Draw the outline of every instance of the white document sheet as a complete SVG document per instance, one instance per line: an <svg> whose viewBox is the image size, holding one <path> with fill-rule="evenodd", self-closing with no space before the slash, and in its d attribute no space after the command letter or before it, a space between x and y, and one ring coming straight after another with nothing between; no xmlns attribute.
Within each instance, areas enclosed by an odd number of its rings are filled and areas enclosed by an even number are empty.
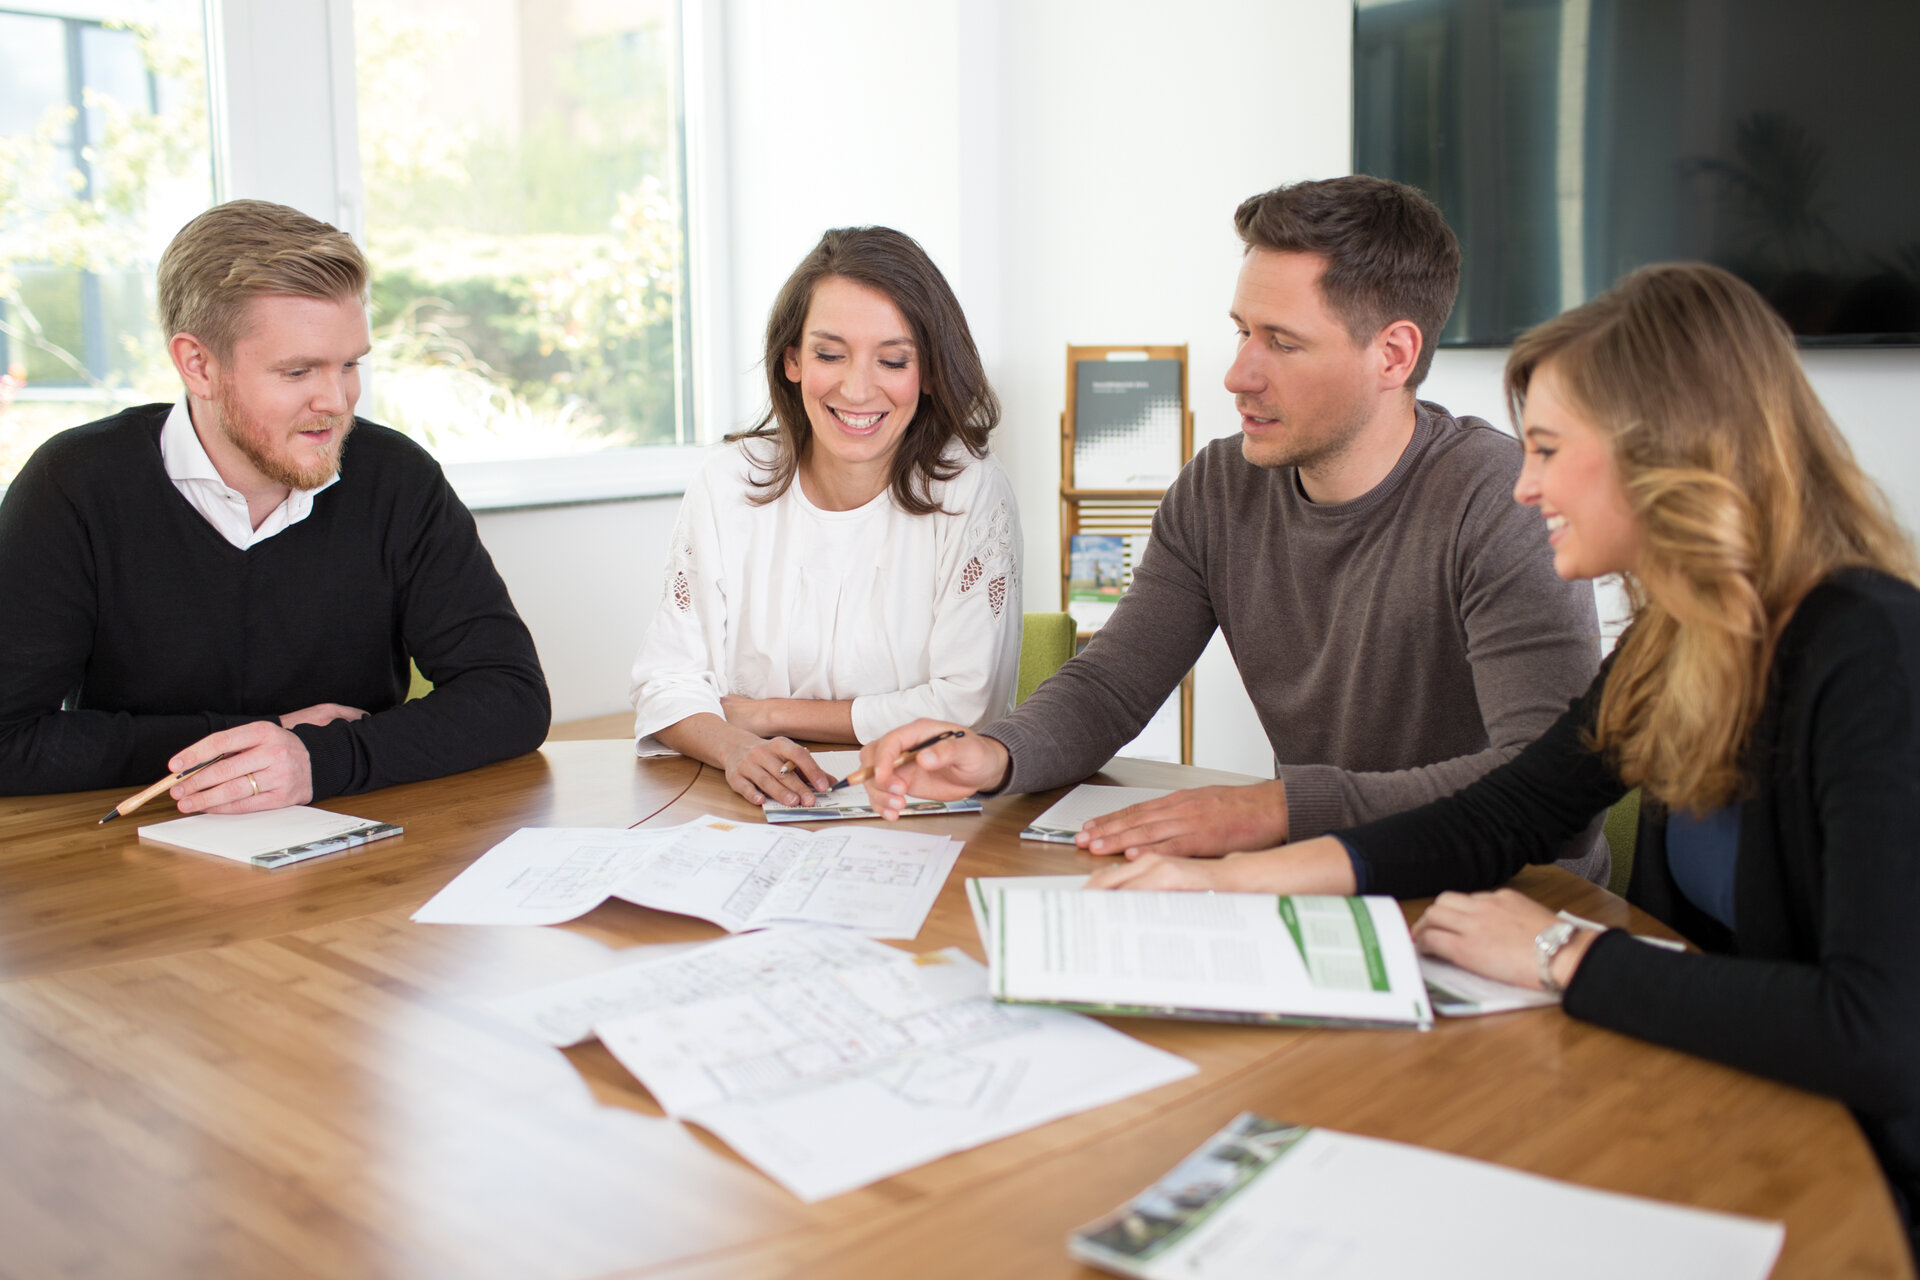
<svg viewBox="0 0 1920 1280"><path fill-rule="evenodd" d="M1072 844L1077 833L1088 820L1115 812L1130 805L1156 799L1173 793L1170 789L1083 784L1076 787L1035 818L1021 833L1021 839L1058 843Z"/></svg>
<svg viewBox="0 0 1920 1280"><path fill-rule="evenodd" d="M1078 1015L1052 1010L1005 1008L987 997L985 970L964 955L952 950L761 985L749 991L602 1021L594 1030L670 1114L707 1128L804 1201L815 1202L957 1151L1185 1077L1194 1065Z"/></svg>
<svg viewBox="0 0 1920 1280"><path fill-rule="evenodd" d="M734 932L784 922L833 923L874 937L908 939L916 936L962 847L947 836L853 827L817 832L704 818L684 829L684 838L637 870L615 890L616 896L643 906L698 916Z"/></svg>
<svg viewBox="0 0 1920 1280"><path fill-rule="evenodd" d="M455 924L554 924L580 916L612 895L649 908L706 918L733 933L786 921L835 925L883 938L915 937L961 849L947 836L858 828L819 832L734 822L708 815L680 827L653 829L523 829L484 854L411 917L417 922Z"/></svg>
<svg viewBox="0 0 1920 1280"><path fill-rule="evenodd" d="M1251 1276L1311 1276L1323 1280L1413 1276L1431 1280L1608 1280L1765 1280L1785 1240L1783 1225L1601 1191L1399 1143L1329 1131L1280 1129L1274 1138L1299 1134L1267 1167L1235 1190L1221 1191L1242 1174L1249 1149L1198 1152L1132 1206L1141 1221L1158 1225L1150 1239L1126 1231L1120 1215L1073 1233L1072 1256L1119 1272L1159 1280L1222 1280Z"/></svg>
<svg viewBox="0 0 1920 1280"><path fill-rule="evenodd" d="M800 925L779 927L709 943L672 946L668 955L649 955L587 975L486 1002L488 1011L559 1048L591 1039L596 1021L709 999L796 977L894 960L904 953L883 943L836 928Z"/></svg>
<svg viewBox="0 0 1920 1280"><path fill-rule="evenodd" d="M574 919L601 904L622 880L680 838L680 829L522 828L485 853L411 916L415 922L482 925L549 925Z"/></svg>

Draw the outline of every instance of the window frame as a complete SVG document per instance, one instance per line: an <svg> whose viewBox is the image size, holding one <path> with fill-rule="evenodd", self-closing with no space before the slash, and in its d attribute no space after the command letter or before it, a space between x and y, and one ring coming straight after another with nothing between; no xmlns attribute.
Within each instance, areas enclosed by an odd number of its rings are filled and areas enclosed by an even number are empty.
<svg viewBox="0 0 1920 1280"><path fill-rule="evenodd" d="M365 244L365 207L359 157L352 0L206 0L210 101L217 200L251 197L283 202L331 223ZM688 443L511 461L442 464L458 495L473 510L512 510L615 501L680 493L695 471L705 448L734 422L731 380L723 355L730 320L725 259L724 16L720 0L679 0L683 183L688 357L682 359ZM326 85L323 105L316 111L314 95L284 93L289 81Z"/></svg>

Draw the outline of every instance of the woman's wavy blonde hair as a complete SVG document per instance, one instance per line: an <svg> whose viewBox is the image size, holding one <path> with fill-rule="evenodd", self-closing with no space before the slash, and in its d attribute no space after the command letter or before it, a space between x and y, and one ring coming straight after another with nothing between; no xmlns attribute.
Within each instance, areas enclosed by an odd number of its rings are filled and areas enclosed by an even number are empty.
<svg viewBox="0 0 1920 1280"><path fill-rule="evenodd" d="M1624 781L1641 786L1667 808L1704 812L1741 796L1743 751L1764 703L1774 643L1804 594L1837 569L1862 565L1915 581L1915 554L1878 487L1866 476L1802 372L1788 327L1750 286L1720 268L1692 263L1643 267L1602 295L1526 333L1514 344L1505 371L1505 393L1517 425L1532 376L1549 363L1575 410L1610 439L1625 497L1643 532L1640 562L1626 582L1634 623L1622 638L1589 744L1606 755Z"/></svg>

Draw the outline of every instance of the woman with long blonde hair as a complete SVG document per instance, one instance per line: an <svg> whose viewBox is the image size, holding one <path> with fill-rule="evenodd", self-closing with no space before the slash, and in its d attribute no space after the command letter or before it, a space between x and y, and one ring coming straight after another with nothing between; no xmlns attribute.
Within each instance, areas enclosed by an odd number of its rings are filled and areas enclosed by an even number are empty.
<svg viewBox="0 0 1920 1280"><path fill-rule="evenodd" d="M1414 930L1421 949L1494 978L1563 993L1568 1014L1841 1099L1861 1120L1913 1231L1920 1202L1920 691L1920 600L1913 549L1806 381L1786 327L1748 285L1710 265L1651 266L1518 340L1507 363L1506 390L1527 451L1516 499L1540 509L1560 576L1624 576L1633 620L1590 691L1517 759L1449 799L1330 837L1206 862L1147 856L1096 875L1098 886L1439 896ZM1705 955L1640 946L1622 931L1580 931L1516 891L1476 892L1502 883L1637 785L1644 796L1629 898L1703 947Z"/></svg>

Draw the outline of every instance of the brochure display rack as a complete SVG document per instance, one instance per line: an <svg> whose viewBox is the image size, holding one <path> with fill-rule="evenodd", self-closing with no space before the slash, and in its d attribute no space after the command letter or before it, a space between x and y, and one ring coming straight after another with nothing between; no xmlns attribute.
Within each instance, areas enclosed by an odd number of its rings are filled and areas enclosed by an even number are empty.
<svg viewBox="0 0 1920 1280"><path fill-rule="evenodd" d="M1068 346L1065 409L1062 416L1061 607L1075 617L1082 644L1102 625L1130 581L1132 568L1144 551L1155 514L1168 486L1193 453L1193 421L1187 394L1187 346L1180 345ZM1166 710L1139 740L1141 749L1131 752L1192 763L1193 677L1189 671ZM1177 718L1177 725L1165 749L1155 749L1145 742Z"/></svg>

